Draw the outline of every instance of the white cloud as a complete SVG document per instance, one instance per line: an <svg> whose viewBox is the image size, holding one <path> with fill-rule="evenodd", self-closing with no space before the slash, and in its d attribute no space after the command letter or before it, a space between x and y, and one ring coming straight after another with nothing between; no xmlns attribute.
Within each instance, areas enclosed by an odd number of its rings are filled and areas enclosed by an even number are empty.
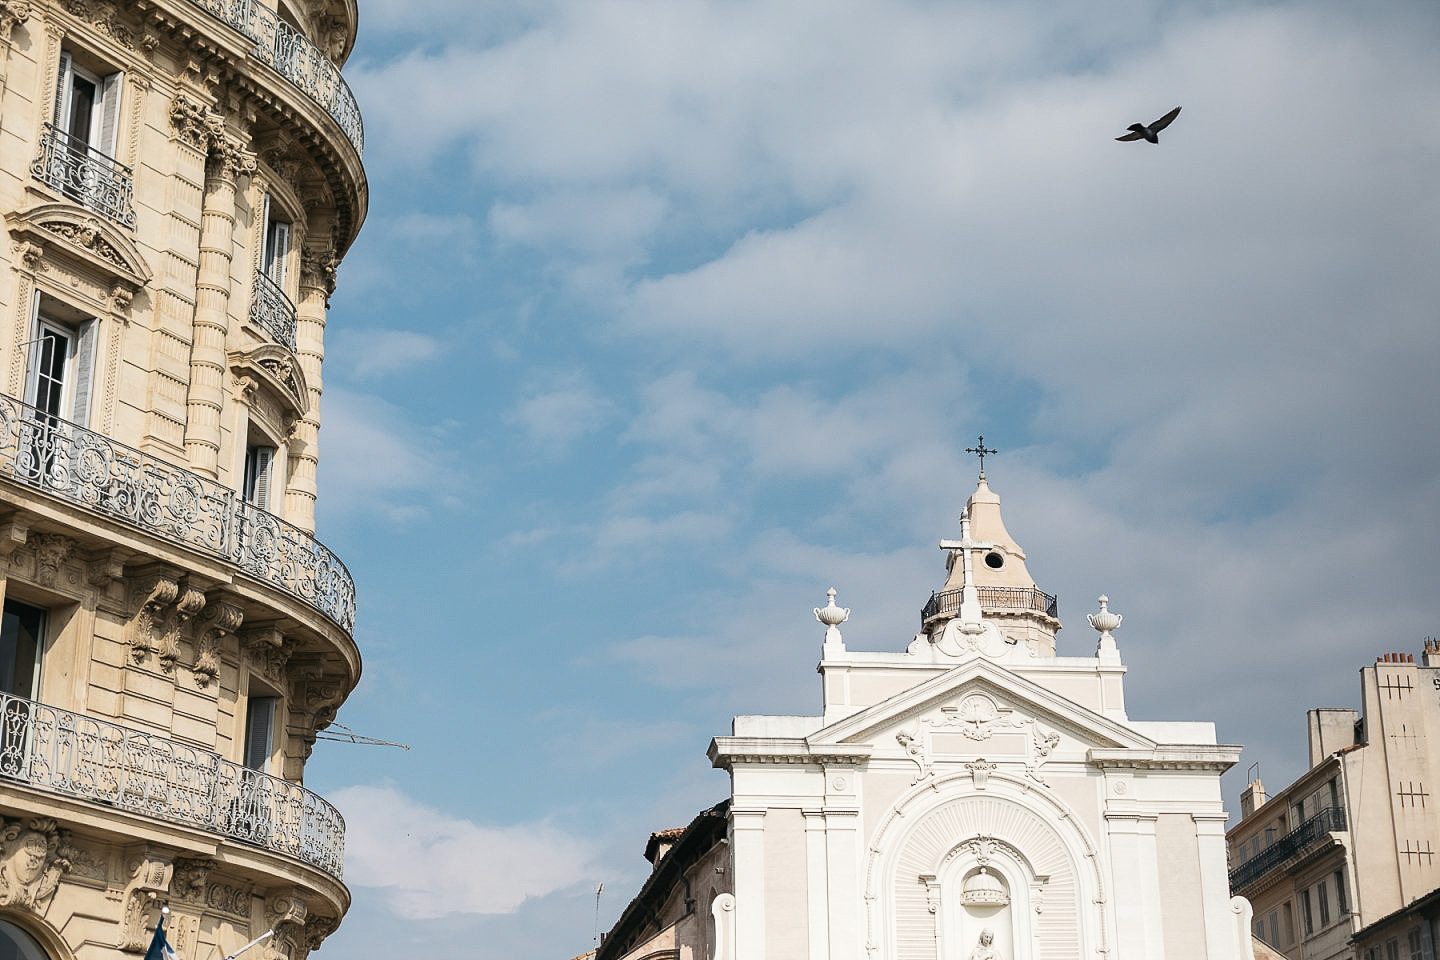
<svg viewBox="0 0 1440 960"><path fill-rule="evenodd" d="M508 419L522 427L533 444L549 454L558 453L582 437L593 432L609 420L613 412L613 406L584 376L577 374L555 374L544 378L508 415Z"/></svg>
<svg viewBox="0 0 1440 960"><path fill-rule="evenodd" d="M590 877L593 848L588 839L571 834L545 821L499 827L482 825L424 805L390 785L349 787L335 792L332 798L345 817L347 826L346 879L351 885L383 889L387 907L400 918L425 921L457 914L513 914L527 898L546 896Z"/></svg>
<svg viewBox="0 0 1440 960"><path fill-rule="evenodd" d="M395 522L404 522L428 511L433 504L448 502L455 482L442 443L445 425L421 424L414 416L377 396L331 387L325 392L320 447L320 489L324 492L317 506L320 516L379 515Z"/></svg>
<svg viewBox="0 0 1440 960"><path fill-rule="evenodd" d="M440 341L433 336L415 331L401 330L373 329L360 331L341 329L330 334L326 341L331 354L327 362L327 372L338 372L341 376L359 380L377 379L413 369L440 356Z"/></svg>

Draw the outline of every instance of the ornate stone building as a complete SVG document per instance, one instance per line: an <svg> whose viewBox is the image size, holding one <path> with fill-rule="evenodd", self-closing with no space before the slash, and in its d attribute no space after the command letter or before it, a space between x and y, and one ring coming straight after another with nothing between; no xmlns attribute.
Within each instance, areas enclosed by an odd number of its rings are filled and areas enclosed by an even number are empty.
<svg viewBox="0 0 1440 960"><path fill-rule="evenodd" d="M901 652L849 650L839 629L850 613L831 600L814 614L826 628L821 650L822 712L812 716L742 716L709 746L711 761L731 774L731 797L682 831L655 835L648 853L656 869L600 947L599 960L1251 960L1249 904L1229 893L1220 774L1237 760L1240 747L1217 744L1213 723L1132 720L1126 709L1124 666L1114 634L1121 622L1104 597L1088 621L1097 632L1084 656L1060 654L1058 606L1029 576L1026 554L1005 529L997 497L982 475L964 510L959 539L942 540L947 576L921 609L921 629Z"/></svg>
<svg viewBox="0 0 1440 960"><path fill-rule="evenodd" d="M276 934L251 955L300 960L334 930L350 903L342 878L344 823L334 807L301 785L311 746L359 677L353 582L344 564L314 536L323 335L336 266L364 220L367 202L360 114L339 69L352 48L358 17L352 0L0 0L0 540L0 955L59 960L142 955L163 904L171 907L170 938L183 960L212 960L273 928Z"/></svg>

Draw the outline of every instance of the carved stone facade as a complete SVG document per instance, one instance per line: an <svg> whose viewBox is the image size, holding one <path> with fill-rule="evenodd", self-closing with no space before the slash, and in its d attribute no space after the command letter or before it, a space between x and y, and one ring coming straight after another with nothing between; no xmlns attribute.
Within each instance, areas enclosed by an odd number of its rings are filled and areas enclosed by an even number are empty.
<svg viewBox="0 0 1440 960"><path fill-rule="evenodd" d="M368 204L358 107L326 50L348 55L355 33L354 3L307 0L290 5L300 25L282 19L273 0L241 5L194 0L159 5L108 0L0 0L0 363L0 600L23 636L5 648L0 714L0 919L25 929L53 960L98 960L145 953L163 907L179 960L212 960L279 924L266 949L275 960L301 960L338 926L350 899L342 881L344 822L336 809L301 783L316 733L330 723L359 676L354 586L343 563L313 534L327 297ZM295 241L275 286L301 315L286 334L250 322L262 247L283 221ZM80 71L97 79L95 113L107 122L77 151L58 96ZM43 351L64 351L55 389L38 389ZM245 476L257 445L275 449L264 484Z"/></svg>
<svg viewBox="0 0 1440 960"><path fill-rule="evenodd" d="M694 955L719 960L807 957L831 960L1032 960L1063 957L1114 960L1184 957L1199 960L1251 960L1250 937L1228 887L1219 776L1239 757L1239 747L1218 744L1210 723L1154 723L1130 719L1124 704L1124 667L1113 641L1118 615L1097 615L1094 654L1067 656L1057 651L1058 607L1029 579L1024 553L1001 523L999 500L982 477L964 513L960 538L942 541L948 578L922 610L923 630L894 653L850 653L839 630L847 612L833 601L814 612L826 630L820 649L824 709L812 717L742 716L710 746L711 762L729 772L728 831L712 843L715 881L673 871L661 858L645 887L599 948L597 960ZM688 927L691 901L694 915L710 917L708 928Z"/></svg>

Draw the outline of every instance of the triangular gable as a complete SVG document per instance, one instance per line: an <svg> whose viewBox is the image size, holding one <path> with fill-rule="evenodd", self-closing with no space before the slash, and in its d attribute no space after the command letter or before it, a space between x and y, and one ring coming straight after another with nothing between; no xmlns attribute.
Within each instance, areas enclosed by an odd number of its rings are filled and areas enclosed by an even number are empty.
<svg viewBox="0 0 1440 960"><path fill-rule="evenodd" d="M1157 746L1156 742L1126 726L1072 701L1018 674L982 658L961 665L811 734L805 741L809 747L852 745L870 742L877 732L897 725L957 698L960 694L976 690L998 694L1018 708L1029 711L1053 724L1068 728L1098 746L1150 750Z"/></svg>

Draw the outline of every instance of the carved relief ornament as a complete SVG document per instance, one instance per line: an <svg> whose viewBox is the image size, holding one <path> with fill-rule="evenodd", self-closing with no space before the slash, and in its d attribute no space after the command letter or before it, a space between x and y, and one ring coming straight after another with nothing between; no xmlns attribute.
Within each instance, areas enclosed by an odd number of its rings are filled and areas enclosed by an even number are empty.
<svg viewBox="0 0 1440 960"><path fill-rule="evenodd" d="M67 202L45 202L5 216L6 224L21 263L32 273L44 272L48 261L75 276L81 276L101 289L110 292L110 309L118 314L127 310L133 297L150 282L153 274L137 246L124 232L89 211Z"/></svg>
<svg viewBox="0 0 1440 960"><path fill-rule="evenodd" d="M142 953L147 949L153 925L150 918L151 907L160 898L168 895L175 867L169 857L148 849L130 861L131 880L127 885L124 897L125 904L119 948L125 952Z"/></svg>
<svg viewBox="0 0 1440 960"><path fill-rule="evenodd" d="M0 906L22 908L43 915L55 893L61 878L71 867L68 833L59 829L56 820L45 818L22 820L4 820L0 833Z"/></svg>
<svg viewBox="0 0 1440 960"><path fill-rule="evenodd" d="M8 43L13 27L28 20L32 11L30 0L0 0L0 43Z"/></svg>
<svg viewBox="0 0 1440 960"><path fill-rule="evenodd" d="M214 601L207 604L199 622L196 659L192 669L197 685L203 688L218 678L221 661L220 653L227 638L233 636L243 620L243 611L238 606L221 601Z"/></svg>

